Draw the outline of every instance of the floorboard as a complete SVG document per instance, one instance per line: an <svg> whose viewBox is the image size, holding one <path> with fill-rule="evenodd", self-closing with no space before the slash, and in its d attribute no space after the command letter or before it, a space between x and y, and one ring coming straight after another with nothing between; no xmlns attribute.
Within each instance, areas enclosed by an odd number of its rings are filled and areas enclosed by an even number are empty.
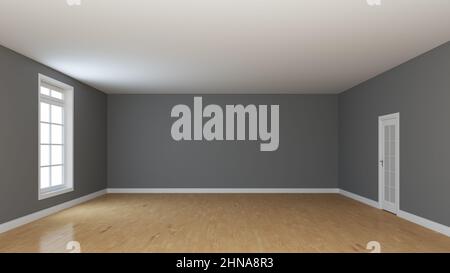
<svg viewBox="0 0 450 273"><path fill-rule="evenodd" d="M407 221L386 212L368 206L337 194L109 194L4 233L0 235L0 252L67 252L66 245L69 241L80 241L82 252L368 252L366 246L369 241L378 241L381 245L381 252L450 252L450 238Z"/></svg>

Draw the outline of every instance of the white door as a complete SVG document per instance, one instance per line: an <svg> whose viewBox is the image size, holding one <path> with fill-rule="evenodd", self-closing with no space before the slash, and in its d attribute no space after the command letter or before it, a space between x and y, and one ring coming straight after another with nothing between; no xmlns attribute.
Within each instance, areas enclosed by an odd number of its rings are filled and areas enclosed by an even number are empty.
<svg viewBox="0 0 450 273"><path fill-rule="evenodd" d="M397 214L399 207L399 195L400 186L399 179L400 178L399 171L399 154L400 148L399 126L400 122L399 117L399 113L388 115L379 117L379 197L381 208L392 213Z"/></svg>

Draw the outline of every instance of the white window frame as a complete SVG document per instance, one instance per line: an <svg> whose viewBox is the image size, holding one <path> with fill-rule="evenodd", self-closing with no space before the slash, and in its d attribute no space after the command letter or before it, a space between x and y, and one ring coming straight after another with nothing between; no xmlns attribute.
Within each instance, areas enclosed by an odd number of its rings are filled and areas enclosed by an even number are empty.
<svg viewBox="0 0 450 273"><path fill-rule="evenodd" d="M38 74L38 200L41 200L59 195L70 192L74 190L73 175L73 145L74 111L74 88L71 86L41 74ZM61 185L44 189L41 189L41 157L40 153L41 143L41 108L41 102L49 102L50 100L52 104L63 106L64 110L63 131L63 184ZM46 95L41 94L41 87L49 87L49 86L62 93L63 93L63 100L58 100Z"/></svg>

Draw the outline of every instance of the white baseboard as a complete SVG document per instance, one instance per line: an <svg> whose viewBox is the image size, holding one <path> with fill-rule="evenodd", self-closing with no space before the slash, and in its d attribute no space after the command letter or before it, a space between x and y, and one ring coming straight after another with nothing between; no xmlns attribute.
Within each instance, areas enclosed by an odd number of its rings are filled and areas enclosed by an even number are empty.
<svg viewBox="0 0 450 273"><path fill-rule="evenodd" d="M109 193L339 193L339 189L335 188L108 188L107 191Z"/></svg>
<svg viewBox="0 0 450 273"><path fill-rule="evenodd" d="M407 212L400 210L396 215L401 218L419 225L432 230L450 237L450 227L427 219ZM376 208L381 209L381 205L378 202L361 196L341 189L340 192L343 195L350 198Z"/></svg>
<svg viewBox="0 0 450 273"><path fill-rule="evenodd" d="M18 218L2 224L0 224L0 234L7 231L29 223L50 215L65 209L72 207L90 200L105 194L108 192L105 190L101 190L81 197L49 208Z"/></svg>
<svg viewBox="0 0 450 273"><path fill-rule="evenodd" d="M340 189L340 194L341 194L347 197L355 200L370 206L380 209L381 208L379 202L372 200L367 198L350 192Z"/></svg>
<svg viewBox="0 0 450 273"><path fill-rule="evenodd" d="M380 206L378 202L358 195L341 189L333 188L241 188L243 189L235 188L109 188L54 206L7 222L0 225L0 233L4 232L26 224L55 213L68 208L72 207L108 193L298 193L307 193L311 194L318 193L337 193L373 207L380 209ZM400 210L398 216L404 219L443 234L450 237L450 227L432 221L404 211Z"/></svg>
<svg viewBox="0 0 450 273"><path fill-rule="evenodd" d="M397 215L398 216L406 220L417 224L432 230L450 237L450 227L427 219L407 212L400 210Z"/></svg>

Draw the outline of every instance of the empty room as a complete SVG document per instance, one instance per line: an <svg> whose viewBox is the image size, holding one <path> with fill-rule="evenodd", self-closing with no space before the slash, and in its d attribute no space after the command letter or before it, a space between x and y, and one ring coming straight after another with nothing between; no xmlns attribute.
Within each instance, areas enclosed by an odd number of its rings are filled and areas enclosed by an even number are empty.
<svg viewBox="0 0 450 273"><path fill-rule="evenodd" d="M0 0L0 253L183 253L199 260L177 259L171 267L212 269L221 265L220 260L209 263L203 255L239 253L250 260L224 260L225 267L271 268L282 253L450 253L450 0L288 0L284 1L268 0Z"/></svg>

